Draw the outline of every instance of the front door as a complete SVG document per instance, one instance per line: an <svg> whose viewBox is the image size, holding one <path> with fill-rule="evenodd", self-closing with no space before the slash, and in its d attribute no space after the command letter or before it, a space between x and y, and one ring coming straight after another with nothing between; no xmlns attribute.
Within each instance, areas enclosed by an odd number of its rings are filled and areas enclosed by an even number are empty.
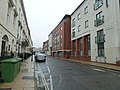
<svg viewBox="0 0 120 90"><path fill-rule="evenodd" d="M4 41L2 41L1 53L1 57L4 57L5 55L5 50L6 42Z"/></svg>

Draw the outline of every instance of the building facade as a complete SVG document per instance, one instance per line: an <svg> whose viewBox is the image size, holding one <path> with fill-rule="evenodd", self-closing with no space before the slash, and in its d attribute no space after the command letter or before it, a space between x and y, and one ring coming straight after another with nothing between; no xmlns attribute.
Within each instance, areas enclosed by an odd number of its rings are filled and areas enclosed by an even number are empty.
<svg viewBox="0 0 120 90"><path fill-rule="evenodd" d="M49 45L48 48L48 55L52 56L52 31L48 36L48 42L49 40L48 45Z"/></svg>
<svg viewBox="0 0 120 90"><path fill-rule="evenodd" d="M31 53L32 49L31 51L32 44L33 45L30 32L27 21L24 5L23 0L0 0L0 13L1 11L0 16L0 57L4 57L9 56L12 54L10 53L14 53L15 57L16 56L27 53Z"/></svg>
<svg viewBox="0 0 120 90"><path fill-rule="evenodd" d="M99 62L116 64L119 60L120 62L120 39L119 41L120 35L120 13L120 0L84 0L75 10L71 15L71 51L72 49L71 57L79 60L89 60Z"/></svg>
<svg viewBox="0 0 120 90"><path fill-rule="evenodd" d="M44 52L42 50L44 49L40 47L39 48L33 47L33 54L35 54L37 52Z"/></svg>
<svg viewBox="0 0 120 90"><path fill-rule="evenodd" d="M48 50L49 44L49 40L48 40L44 42L43 43L43 52L46 52L44 53L48 55Z"/></svg>
<svg viewBox="0 0 120 90"><path fill-rule="evenodd" d="M67 58L69 58L71 51L71 19L70 15L65 15L58 25L56 26L52 32L52 55L56 57Z"/></svg>

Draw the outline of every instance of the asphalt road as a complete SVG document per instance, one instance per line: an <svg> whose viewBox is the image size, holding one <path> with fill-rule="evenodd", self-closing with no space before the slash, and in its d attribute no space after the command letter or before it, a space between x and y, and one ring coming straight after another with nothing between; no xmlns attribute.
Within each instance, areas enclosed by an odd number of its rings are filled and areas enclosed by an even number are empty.
<svg viewBox="0 0 120 90"><path fill-rule="evenodd" d="M47 61L44 63L45 62L40 62L36 63L36 65L38 76L40 90L120 90L120 72L118 71L111 70L103 68L93 66L89 65L87 65L76 62L69 61L56 59L51 57L47 57Z"/></svg>

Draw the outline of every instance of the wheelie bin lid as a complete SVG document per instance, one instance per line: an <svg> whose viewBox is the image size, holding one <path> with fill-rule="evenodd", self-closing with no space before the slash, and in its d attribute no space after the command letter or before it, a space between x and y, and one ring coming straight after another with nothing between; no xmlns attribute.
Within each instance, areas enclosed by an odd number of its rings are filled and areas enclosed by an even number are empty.
<svg viewBox="0 0 120 90"><path fill-rule="evenodd" d="M16 63L20 61L21 60L14 58L10 58L12 59L8 59L0 61L2 63Z"/></svg>

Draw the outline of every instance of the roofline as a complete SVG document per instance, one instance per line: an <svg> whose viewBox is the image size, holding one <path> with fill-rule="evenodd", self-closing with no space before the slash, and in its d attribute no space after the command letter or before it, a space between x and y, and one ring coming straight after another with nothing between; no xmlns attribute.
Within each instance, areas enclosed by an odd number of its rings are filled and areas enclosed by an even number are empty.
<svg viewBox="0 0 120 90"><path fill-rule="evenodd" d="M48 38L52 33L51 31L50 34L49 33Z"/></svg>
<svg viewBox="0 0 120 90"><path fill-rule="evenodd" d="M71 15L65 14L65 15L59 23L53 30L52 33L60 24L66 17L70 17L71 19Z"/></svg>
<svg viewBox="0 0 120 90"><path fill-rule="evenodd" d="M32 46L33 44L33 43L31 35L30 28L29 29L27 18L25 8L23 0L20 0L22 9L23 11L24 16L26 23L26 24L28 31L29 36L31 40Z"/></svg>
<svg viewBox="0 0 120 90"><path fill-rule="evenodd" d="M52 33L60 24L66 17L71 17L71 15L65 14L65 15L59 23L51 32L48 36L50 36Z"/></svg>
<svg viewBox="0 0 120 90"><path fill-rule="evenodd" d="M28 24L27 18L25 10L25 8L23 0L20 0L23 12L26 22L26 23L28 30L29 36L30 34L30 30Z"/></svg>
<svg viewBox="0 0 120 90"><path fill-rule="evenodd" d="M83 0L79 6L75 9L71 15L72 16L77 9L87 0Z"/></svg>

